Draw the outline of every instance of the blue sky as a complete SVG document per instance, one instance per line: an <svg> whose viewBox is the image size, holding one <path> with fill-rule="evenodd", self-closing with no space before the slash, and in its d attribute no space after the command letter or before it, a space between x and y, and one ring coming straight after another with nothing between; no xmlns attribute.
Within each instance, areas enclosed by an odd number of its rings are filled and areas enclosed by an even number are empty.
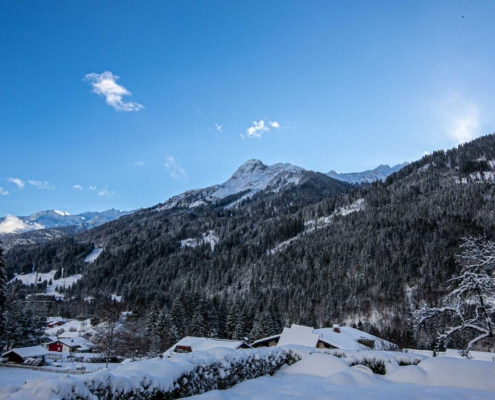
<svg viewBox="0 0 495 400"><path fill-rule="evenodd" d="M493 69L495 62L495 2L489 1L264 1L22 1L0 1L0 194L0 214L26 215L44 209L60 209L73 213L111 208L130 209L154 205L186 190L226 181L240 164L254 157L268 164L286 161L312 170L348 172L370 169L382 163L394 164L419 158L427 151L450 148L461 142L494 131L495 83Z"/></svg>

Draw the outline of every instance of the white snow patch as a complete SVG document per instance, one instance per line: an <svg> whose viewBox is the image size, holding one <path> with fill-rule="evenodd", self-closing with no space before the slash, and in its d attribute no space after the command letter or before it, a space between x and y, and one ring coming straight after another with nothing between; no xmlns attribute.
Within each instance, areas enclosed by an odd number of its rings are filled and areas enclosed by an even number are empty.
<svg viewBox="0 0 495 400"><path fill-rule="evenodd" d="M53 295L57 297L62 295L56 290L58 286L60 288L68 287L82 278L82 274L78 274L67 277L63 277L57 280L54 280L54 277L57 271L53 270L47 273L38 273L34 272L27 274L21 275L17 274L8 282L11 283L16 280L20 280L24 285L29 285L37 283L41 283L46 280L47 282L46 295ZM50 286L50 279L53 282Z"/></svg>
<svg viewBox="0 0 495 400"><path fill-rule="evenodd" d="M189 208L193 208L197 207L208 204L205 201L201 200L197 200L190 204Z"/></svg>
<svg viewBox="0 0 495 400"><path fill-rule="evenodd" d="M93 263L100 255L104 249L105 248L94 248L91 253L87 256L86 257L84 261L86 263Z"/></svg>
<svg viewBox="0 0 495 400"><path fill-rule="evenodd" d="M71 214L69 213L64 211L54 210L52 210L56 213L63 216L68 216Z"/></svg>
<svg viewBox="0 0 495 400"><path fill-rule="evenodd" d="M122 298L122 296L120 295L112 294L111 296L112 300L116 301L117 302L121 302Z"/></svg>
<svg viewBox="0 0 495 400"><path fill-rule="evenodd" d="M216 235L215 237L214 231L210 230L202 234L202 239L195 239L191 238L185 239L180 241L181 245L181 248L188 247L193 247L193 248L202 243L209 243L211 248L211 251L214 252L215 245L219 243L219 239Z"/></svg>

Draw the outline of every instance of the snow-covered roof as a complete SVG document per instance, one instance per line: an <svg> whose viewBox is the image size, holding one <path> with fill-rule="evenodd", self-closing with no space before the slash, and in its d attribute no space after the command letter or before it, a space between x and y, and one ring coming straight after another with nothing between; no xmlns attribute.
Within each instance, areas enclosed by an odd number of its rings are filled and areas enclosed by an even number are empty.
<svg viewBox="0 0 495 400"><path fill-rule="evenodd" d="M374 341L374 350L381 350L393 345L391 343L362 331L351 327L340 327L340 333L335 332L333 328L325 328L315 329L313 333L319 335L321 340L334 347L347 350L370 350L370 347L367 346L358 342L358 340L362 339Z"/></svg>
<svg viewBox="0 0 495 400"><path fill-rule="evenodd" d="M64 321L65 323L65 319L63 317L59 316L54 316L56 317L47 317L47 321L48 323L55 322Z"/></svg>
<svg viewBox="0 0 495 400"><path fill-rule="evenodd" d="M73 338L60 339L53 341L55 342L59 342L64 344L70 347L74 347L91 348L95 346L89 341L81 337L75 337Z"/></svg>
<svg viewBox="0 0 495 400"><path fill-rule="evenodd" d="M48 352L44 347L40 346L33 346L31 347L15 348L3 354L2 357L4 357L9 354L11 353L15 353L24 359L26 358L35 357L40 357L49 354L49 350Z"/></svg>
<svg viewBox="0 0 495 400"><path fill-rule="evenodd" d="M267 337L255 341L251 344L254 346L260 343L267 342L274 340L278 340L280 338L281 334L277 334L279 335L275 335Z"/></svg>
<svg viewBox="0 0 495 400"><path fill-rule="evenodd" d="M351 327L339 327L340 332L335 332L334 328L325 328L315 329L294 324L289 328L284 328L282 335L276 335L260 339L252 343L255 346L261 343L279 339L277 346L290 345L292 344L312 347L316 347L319 340L333 347L348 350L370 350L369 346L358 342L363 339L374 342L373 350L386 350L392 348L393 344L385 340Z"/></svg>
<svg viewBox="0 0 495 400"><path fill-rule="evenodd" d="M80 333L76 331L77 332L66 331L68 332L64 332L58 336L60 339L73 338L78 338L80 335Z"/></svg>
<svg viewBox="0 0 495 400"><path fill-rule="evenodd" d="M192 351L207 351L214 348L218 348L223 347L225 348L236 349L240 348L243 344L249 346L242 341L229 340L223 339L214 339L208 338L187 336L182 339L164 353L169 354L173 352L177 346L186 346L190 347Z"/></svg>
<svg viewBox="0 0 495 400"><path fill-rule="evenodd" d="M289 345L295 344L296 345L301 345L311 347L316 347L319 339L319 335L314 333L313 334L314 328L310 327L303 326L295 324L292 324L291 328L284 328L284 329L278 343L278 346Z"/></svg>

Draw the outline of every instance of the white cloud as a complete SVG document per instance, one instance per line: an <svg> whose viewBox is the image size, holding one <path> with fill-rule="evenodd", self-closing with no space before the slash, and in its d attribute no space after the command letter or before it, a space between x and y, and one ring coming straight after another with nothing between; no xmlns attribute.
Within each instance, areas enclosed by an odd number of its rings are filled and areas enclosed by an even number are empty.
<svg viewBox="0 0 495 400"><path fill-rule="evenodd" d="M144 106L138 103L132 102L126 102L123 100L123 96L130 96L131 92L124 87L116 83L119 78L118 76L114 75L110 71L106 71L101 74L91 73L86 75L84 80L89 82L93 87L93 92L99 95L104 96L108 105L112 106L115 110L127 112L138 111L144 108Z"/></svg>
<svg viewBox="0 0 495 400"><path fill-rule="evenodd" d="M186 181L188 180L187 174L183 167L179 164L175 158L167 155L166 158L165 167L168 171L171 178Z"/></svg>
<svg viewBox="0 0 495 400"><path fill-rule="evenodd" d="M12 177L8 178L7 177L7 181L15 184L16 185L21 189L23 189L25 185L25 183L22 179L18 178L10 178Z"/></svg>
<svg viewBox="0 0 495 400"><path fill-rule="evenodd" d="M81 185L77 184L73 186L73 189L78 190L82 190L83 188Z"/></svg>
<svg viewBox="0 0 495 400"><path fill-rule="evenodd" d="M220 131L221 133L223 126L215 123L215 126L216 130Z"/></svg>
<svg viewBox="0 0 495 400"><path fill-rule="evenodd" d="M41 229L45 228L41 225L36 223L28 223L24 222L17 217L11 215L7 215L4 220L0 222L0 234L9 233L18 233Z"/></svg>
<svg viewBox="0 0 495 400"><path fill-rule="evenodd" d="M426 152L425 150L424 155L430 155L430 154L427 150Z"/></svg>
<svg viewBox="0 0 495 400"><path fill-rule="evenodd" d="M89 189L90 190L94 191L97 190L97 186L91 186L90 184Z"/></svg>
<svg viewBox="0 0 495 400"><path fill-rule="evenodd" d="M46 181L28 180L28 183L33 186L39 189L55 190L55 185L52 184Z"/></svg>
<svg viewBox="0 0 495 400"><path fill-rule="evenodd" d="M101 189L100 190L98 193L99 196L104 197L102 196L109 197L113 197L115 195L115 191L108 190L108 189L105 185L105 188Z"/></svg>
<svg viewBox="0 0 495 400"><path fill-rule="evenodd" d="M280 127L279 123L275 121L270 121L266 122L266 120L261 120L258 122L253 120L253 125L247 129L245 134L240 134L241 138L259 138L266 132L270 131L270 127L276 129Z"/></svg>
<svg viewBox="0 0 495 400"><path fill-rule="evenodd" d="M145 162L143 161L138 161L140 162L136 162L132 165L137 166L144 166L145 164Z"/></svg>
<svg viewBox="0 0 495 400"><path fill-rule="evenodd" d="M5 195L9 195L9 192L3 188L1 186L0 188L0 195L7 196Z"/></svg>

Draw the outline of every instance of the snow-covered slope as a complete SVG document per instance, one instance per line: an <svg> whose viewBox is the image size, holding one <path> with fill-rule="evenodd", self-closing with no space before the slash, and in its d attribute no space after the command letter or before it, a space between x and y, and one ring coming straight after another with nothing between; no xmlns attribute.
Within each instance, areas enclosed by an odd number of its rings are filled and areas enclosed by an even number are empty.
<svg viewBox="0 0 495 400"><path fill-rule="evenodd" d="M63 295L57 291L57 287L58 288L70 287L74 283L81 279L82 275L78 274L67 277L63 277L57 280L54 279L57 271L53 270L46 273L41 273L33 272L26 274L14 274L14 277L8 282L11 283L17 280L21 281L25 285L33 285L37 283L42 283L43 281L47 281L46 294L58 297Z"/></svg>
<svg viewBox="0 0 495 400"><path fill-rule="evenodd" d="M396 165L392 167L383 164L374 169L361 172L349 173L338 173L333 170L327 173L328 176L334 179L350 183L370 183L374 181L381 180L385 180L388 176L404 167L410 163L405 162L404 163Z"/></svg>
<svg viewBox="0 0 495 400"><path fill-rule="evenodd" d="M101 212L87 212L76 215L71 215L65 211L53 210L40 211L29 216L21 216L19 217L10 215L0 218L0 234L7 234L11 233L16 234L43 229L49 229L73 226L89 229L117 219L133 212L121 211L112 209Z"/></svg>
<svg viewBox="0 0 495 400"><path fill-rule="evenodd" d="M229 196L241 193L246 192L243 197L247 197L270 186L277 190L289 184L298 184L302 176L305 169L288 163L278 163L271 166L267 166L260 161L252 159L248 161L239 167L229 180L222 184L211 186L207 188L188 191L178 196L174 196L156 209L158 211L177 207L192 208L223 199Z"/></svg>

